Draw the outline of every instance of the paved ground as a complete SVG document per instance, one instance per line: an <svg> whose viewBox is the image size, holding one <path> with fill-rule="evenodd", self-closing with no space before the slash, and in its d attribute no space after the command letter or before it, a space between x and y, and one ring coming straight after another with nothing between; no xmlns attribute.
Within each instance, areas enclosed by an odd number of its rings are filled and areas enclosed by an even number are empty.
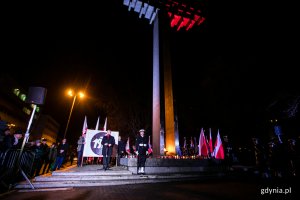
<svg viewBox="0 0 300 200"><path fill-rule="evenodd" d="M214 178L207 180L201 180L185 182L157 183L147 184L112 186L88 187L74 188L44 191L34 190L36 191L29 190L29 192L21 192L15 191L1 195L0 199L7 200L68 200L75 199L82 200L107 199L112 200L116 199L121 200L136 200L143 199L148 200L161 199L166 200L170 199L175 200L179 199L190 200L196 199L207 200L214 200L216 199L227 200L243 199L241 200L254 199L295 199L295 197L299 191L296 185L298 180L270 180L264 181L260 179L245 177L234 177L230 176L225 178ZM266 189L275 189L273 194L266 193ZM280 194L280 188L287 192L287 194Z"/></svg>
<svg viewBox="0 0 300 200"><path fill-rule="evenodd" d="M45 190L35 189L37 190L13 191L8 193L0 194L0 200L68 200L75 199L82 200L107 199L112 200L116 199L121 200L137 200L142 199L157 200L161 199L166 200L170 199L175 200L179 199L190 200L196 199L207 200L214 200L218 199L225 200L236 200L259 199L296 199L297 193L299 197L300 191L298 186L299 178L281 179L267 179L267 180L256 177L250 173L235 172L231 173L224 177L214 177L207 179L193 181L143 184L110 186L89 187L71 188L60 188ZM83 170L83 168L79 168L68 165L61 171L67 170L72 171ZM84 171L95 170L93 166L85 166ZM281 192L286 192L286 194L281 194ZM99 165L99 169L101 169L101 165ZM270 194L270 190L272 190L272 194Z"/></svg>

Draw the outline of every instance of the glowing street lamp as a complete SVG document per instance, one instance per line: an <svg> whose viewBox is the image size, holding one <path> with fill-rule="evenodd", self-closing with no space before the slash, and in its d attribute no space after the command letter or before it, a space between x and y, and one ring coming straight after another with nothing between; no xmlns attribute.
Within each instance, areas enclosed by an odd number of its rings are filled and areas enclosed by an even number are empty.
<svg viewBox="0 0 300 200"><path fill-rule="evenodd" d="M74 98L73 99L73 100L71 108L68 119L66 127L64 134L64 140L66 137L66 135L68 128L70 120L74 106L77 96L80 98L84 98L84 96L85 96L83 92L79 91L80 92L76 93L72 90L71 89L67 91L67 95Z"/></svg>

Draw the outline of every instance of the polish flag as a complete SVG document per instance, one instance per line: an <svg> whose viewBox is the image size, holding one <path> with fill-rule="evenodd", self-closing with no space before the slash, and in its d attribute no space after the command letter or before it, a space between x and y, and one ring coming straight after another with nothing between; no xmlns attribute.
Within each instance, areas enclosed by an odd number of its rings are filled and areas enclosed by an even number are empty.
<svg viewBox="0 0 300 200"><path fill-rule="evenodd" d="M209 146L209 150L212 157L213 154L213 143L211 133L211 127L209 130L209 140L208 144Z"/></svg>
<svg viewBox="0 0 300 200"><path fill-rule="evenodd" d="M98 117L96 125L95 130L99 130L99 121L100 117Z"/></svg>
<svg viewBox="0 0 300 200"><path fill-rule="evenodd" d="M129 155L130 154L130 150L129 137L128 138L126 145L126 151Z"/></svg>
<svg viewBox="0 0 300 200"><path fill-rule="evenodd" d="M87 117L85 116L84 124L83 125L82 134L86 134L88 128L87 123Z"/></svg>
<svg viewBox="0 0 300 200"><path fill-rule="evenodd" d="M106 117L103 129L105 132L107 129L107 117Z"/></svg>
<svg viewBox="0 0 300 200"><path fill-rule="evenodd" d="M199 155L202 156L206 156L207 158L208 154L208 150L207 143L205 137L203 128L202 128L200 133L199 142Z"/></svg>
<svg viewBox="0 0 300 200"><path fill-rule="evenodd" d="M150 142L150 137L149 135L148 147L149 145L148 150L148 154L150 155L153 151L152 146Z"/></svg>
<svg viewBox="0 0 300 200"><path fill-rule="evenodd" d="M224 159L224 149L222 143L221 136L220 138L219 129L218 131L217 138L215 142L214 155L216 159Z"/></svg>
<svg viewBox="0 0 300 200"><path fill-rule="evenodd" d="M194 148L194 143L192 138L191 136L190 144L190 148Z"/></svg>

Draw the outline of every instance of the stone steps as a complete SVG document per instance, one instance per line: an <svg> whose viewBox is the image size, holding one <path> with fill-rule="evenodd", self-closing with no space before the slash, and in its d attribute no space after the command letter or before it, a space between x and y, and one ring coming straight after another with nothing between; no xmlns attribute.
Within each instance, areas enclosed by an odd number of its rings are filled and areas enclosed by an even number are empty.
<svg viewBox="0 0 300 200"><path fill-rule="evenodd" d="M197 180L206 179L213 176L219 176L223 174L217 173L219 174L204 173L180 173L158 174L154 174L138 175L124 168L120 167L113 167L109 170L104 171L104 170L99 169L99 166L88 166L80 168L74 167L63 170L55 171L51 174L47 174L36 177L30 181L35 189L60 188L84 187L117 185L132 184L148 183L167 182L176 181ZM23 181L16 184L13 188L20 190L31 189L31 185L26 181Z"/></svg>
<svg viewBox="0 0 300 200"><path fill-rule="evenodd" d="M177 181L190 180L194 180L198 178L194 177L193 177L181 179L150 179L146 177L144 177L139 179L123 180L108 180L102 181L96 180L92 181L88 180L84 181L62 181L64 182L50 181L32 182L33 185L35 189L46 188L58 188L79 187L84 187L103 186L122 185L131 184L152 183ZM23 182L16 185L15 188L20 190L23 189L31 189L31 185L26 182Z"/></svg>

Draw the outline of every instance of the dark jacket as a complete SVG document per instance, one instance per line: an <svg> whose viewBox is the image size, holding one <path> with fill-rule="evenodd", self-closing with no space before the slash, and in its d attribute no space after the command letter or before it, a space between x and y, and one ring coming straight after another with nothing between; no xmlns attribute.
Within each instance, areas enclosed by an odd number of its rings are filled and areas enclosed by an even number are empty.
<svg viewBox="0 0 300 200"><path fill-rule="evenodd" d="M136 142L135 144L137 152L138 150L139 155L146 155L146 151L147 151L149 147L148 142L148 137L144 136L145 137L141 137L140 135L136 138Z"/></svg>
<svg viewBox="0 0 300 200"><path fill-rule="evenodd" d="M126 148L126 143L125 142L121 140L122 141L118 141L118 155L123 155L126 151L125 146Z"/></svg>
<svg viewBox="0 0 300 200"><path fill-rule="evenodd" d="M102 140L101 144L103 145L102 151L102 155L104 155L111 156L112 154L113 146L115 145L115 141L114 137L110 135L111 136L105 135ZM111 144L111 146L105 145L106 143L109 144Z"/></svg>
<svg viewBox="0 0 300 200"><path fill-rule="evenodd" d="M50 162L51 160L51 162L55 161L55 160L57 156L57 147L50 147L49 150L48 158Z"/></svg>
<svg viewBox="0 0 300 200"><path fill-rule="evenodd" d="M60 144L57 149L57 156L61 157L65 157L67 155L68 147L69 147L67 143L63 144ZM62 153L61 150L64 150Z"/></svg>
<svg viewBox="0 0 300 200"><path fill-rule="evenodd" d="M42 145L39 146L35 145L34 147L33 145L32 151L33 151L35 155L34 159L37 160L42 160L44 153Z"/></svg>

